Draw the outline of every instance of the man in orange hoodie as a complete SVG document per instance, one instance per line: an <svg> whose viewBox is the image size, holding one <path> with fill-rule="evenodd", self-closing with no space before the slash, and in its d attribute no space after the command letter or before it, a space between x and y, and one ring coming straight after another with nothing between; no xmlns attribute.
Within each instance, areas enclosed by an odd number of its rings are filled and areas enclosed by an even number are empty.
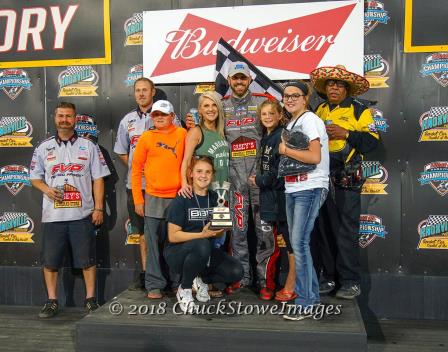
<svg viewBox="0 0 448 352"><path fill-rule="evenodd" d="M162 291L166 285L166 280L161 271L159 243L164 243L166 236L166 211L172 199L176 197L177 192L181 186L180 169L183 157L185 142L186 130L172 124L175 116L172 104L165 100L159 100L153 104L151 115L155 127L142 134L136 146L132 163L132 191L136 213L145 218L145 237L148 248L146 267L145 285L148 292L148 299L157 299L162 298ZM142 171L146 181L145 196L142 195Z"/></svg>

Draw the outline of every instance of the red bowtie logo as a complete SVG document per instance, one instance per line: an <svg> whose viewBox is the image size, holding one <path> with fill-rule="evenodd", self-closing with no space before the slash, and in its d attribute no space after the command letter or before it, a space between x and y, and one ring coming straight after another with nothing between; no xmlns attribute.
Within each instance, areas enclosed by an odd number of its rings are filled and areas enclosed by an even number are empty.
<svg viewBox="0 0 448 352"><path fill-rule="evenodd" d="M190 14L186 16L179 29L167 33L165 40L169 45L153 72L152 77L185 70L211 65L215 63L216 50L218 42L221 37L225 40L255 65L303 73L309 73L318 65L329 48L334 42L340 30L354 8L355 4L345 6L252 29L248 28L242 31Z"/></svg>

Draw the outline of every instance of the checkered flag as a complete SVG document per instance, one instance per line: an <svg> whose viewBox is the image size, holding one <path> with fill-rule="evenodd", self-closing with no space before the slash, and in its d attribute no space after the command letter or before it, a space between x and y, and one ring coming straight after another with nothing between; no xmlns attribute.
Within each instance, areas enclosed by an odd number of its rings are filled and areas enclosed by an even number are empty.
<svg viewBox="0 0 448 352"><path fill-rule="evenodd" d="M65 72L69 74L75 74L81 72L82 72L88 69L93 70L93 67L88 65L84 66L67 66Z"/></svg>
<svg viewBox="0 0 448 352"><path fill-rule="evenodd" d="M440 224L440 223L448 221L448 216L444 215L430 215L427 220L427 225L433 225Z"/></svg>
<svg viewBox="0 0 448 352"><path fill-rule="evenodd" d="M274 97L281 102L282 96L282 89L272 81L255 66L246 59L229 44L221 38L218 43L216 59L215 76L215 90L222 96L230 94L230 88L227 81L228 73L231 62L241 61L247 64L251 72L252 81L249 88L252 93L259 93L268 94Z"/></svg>
<svg viewBox="0 0 448 352"><path fill-rule="evenodd" d="M0 127L6 126L14 123L26 121L26 118L22 116L5 116L7 117L2 117L0 120Z"/></svg>
<svg viewBox="0 0 448 352"><path fill-rule="evenodd" d="M430 110L430 116L434 117L443 115L448 114L448 106L441 106L437 107L431 107Z"/></svg>

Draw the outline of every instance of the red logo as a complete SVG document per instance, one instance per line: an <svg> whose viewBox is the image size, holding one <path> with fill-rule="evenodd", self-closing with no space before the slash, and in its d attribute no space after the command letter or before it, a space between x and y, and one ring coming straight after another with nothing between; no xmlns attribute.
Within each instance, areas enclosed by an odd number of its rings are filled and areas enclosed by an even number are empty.
<svg viewBox="0 0 448 352"><path fill-rule="evenodd" d="M240 229L243 230L244 228L244 216L242 211L243 207L243 198L242 194L238 193L239 192L234 192L234 194L236 198L236 202L234 207L235 211L235 215L237 220L237 224Z"/></svg>
<svg viewBox="0 0 448 352"><path fill-rule="evenodd" d="M229 43L255 65L296 72L309 72L318 65L337 36L356 4L346 6L255 28L242 31L190 14L186 16L179 29L171 31L166 35L165 40L169 45L151 75L152 77L214 64L218 41L221 37Z"/></svg>
<svg viewBox="0 0 448 352"><path fill-rule="evenodd" d="M252 117L247 117L249 118L243 118L240 120L234 120L232 119L226 120L226 126L229 127L238 126L243 126L253 124L256 120L256 119Z"/></svg>
<svg viewBox="0 0 448 352"><path fill-rule="evenodd" d="M84 169L84 165L80 164L68 163L70 164L59 163L61 164L54 165L51 171L51 173L52 175L58 172L63 172L61 173L70 172L78 172Z"/></svg>
<svg viewBox="0 0 448 352"><path fill-rule="evenodd" d="M131 137L130 144L131 146L135 146L137 143L140 137L140 135L135 135Z"/></svg>

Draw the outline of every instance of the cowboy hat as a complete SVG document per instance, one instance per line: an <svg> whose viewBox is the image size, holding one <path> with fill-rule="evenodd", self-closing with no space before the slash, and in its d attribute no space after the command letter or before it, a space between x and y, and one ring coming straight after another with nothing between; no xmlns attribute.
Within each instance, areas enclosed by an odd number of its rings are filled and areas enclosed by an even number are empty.
<svg viewBox="0 0 448 352"><path fill-rule="evenodd" d="M338 80L346 82L349 86L348 90L348 94L352 96L360 95L364 93L368 90L370 86L368 80L361 76L352 72L346 70L343 65L338 65L334 67L322 67L314 69L310 74L310 79L312 85L316 91L322 94L326 94L325 84L327 80Z"/></svg>

